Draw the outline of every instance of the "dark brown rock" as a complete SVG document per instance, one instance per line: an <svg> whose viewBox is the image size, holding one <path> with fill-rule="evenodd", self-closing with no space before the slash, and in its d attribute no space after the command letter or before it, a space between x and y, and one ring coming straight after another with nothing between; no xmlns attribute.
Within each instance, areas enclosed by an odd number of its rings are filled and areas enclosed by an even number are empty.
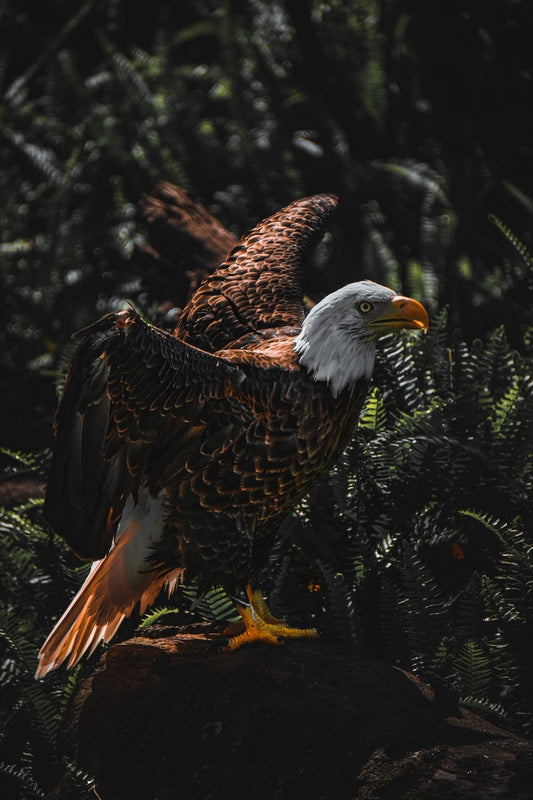
<svg viewBox="0 0 533 800"><path fill-rule="evenodd" d="M444 718L433 701L431 690L411 675L363 655L320 641L292 641L278 648L263 645L228 654L221 650L222 636L207 632L169 634L169 628L110 647L79 691L65 737L65 754L95 777L97 794L106 800L133 798L201 800L299 798L343 800L490 799L521 800L531 799L533 743L508 733L464 710L455 718ZM69 798L66 780L52 796Z"/></svg>

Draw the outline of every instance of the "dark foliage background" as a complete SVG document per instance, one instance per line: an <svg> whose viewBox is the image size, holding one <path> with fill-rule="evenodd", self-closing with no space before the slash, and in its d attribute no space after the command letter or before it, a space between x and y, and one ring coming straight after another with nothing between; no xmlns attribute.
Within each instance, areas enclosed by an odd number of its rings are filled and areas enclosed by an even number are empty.
<svg viewBox="0 0 533 800"><path fill-rule="evenodd" d="M528 733L533 705L528 647L533 617L531 473L531 374L533 174L533 83L528 0L470 1L356 0L199 0L130 4L122 0L34 3L6 0L0 10L2 31L0 129L0 345L0 443L9 449L43 453L19 460L4 456L7 477L44 475L56 398L73 331L130 297L154 320L166 300L181 306L187 296L186 263L156 267L143 256L144 232L137 210L140 197L162 178L183 186L237 235L297 196L330 190L340 195L339 213L310 270L307 291L315 299L347 282L367 276L420 298L429 307L434 327L424 341L386 343L359 436L335 472L288 521L272 554L270 589L280 605L316 616L326 634L365 647L431 680L448 703L456 696ZM9 791L33 798L52 781L61 759L53 745L69 689L63 676L35 685L32 678L37 647L79 579L71 557L42 525L38 501L2 516L1 617L3 636L1 759ZM215 595L200 609L207 617L224 615L225 603ZM69 765L82 793L91 782Z"/></svg>

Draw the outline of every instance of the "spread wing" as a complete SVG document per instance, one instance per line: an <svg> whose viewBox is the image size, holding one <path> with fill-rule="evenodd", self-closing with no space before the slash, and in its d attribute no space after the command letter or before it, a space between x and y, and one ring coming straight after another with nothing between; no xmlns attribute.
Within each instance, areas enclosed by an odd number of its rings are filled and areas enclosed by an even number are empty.
<svg viewBox="0 0 533 800"><path fill-rule="evenodd" d="M182 312L175 334L181 339L210 352L226 348L241 337L252 332L279 327L299 327L303 320L303 281L308 259L325 232L329 217L338 203L334 195L316 195L296 201L261 222L232 249L225 263L202 283Z"/></svg>
<svg viewBox="0 0 533 800"><path fill-rule="evenodd" d="M175 441L181 425L184 431L182 440L194 447L194 437L201 429L198 417L204 404L220 402L222 410L229 401L226 396L237 393L245 376L237 365L197 349L146 323L131 309L124 312L109 314L76 335L83 339L71 363L64 392L55 420L55 444L43 514L48 522L80 556L94 559L103 557L109 549L126 497L143 482L149 484L149 475L145 473L152 449L160 447L171 426ZM149 486L154 492L163 487Z"/></svg>

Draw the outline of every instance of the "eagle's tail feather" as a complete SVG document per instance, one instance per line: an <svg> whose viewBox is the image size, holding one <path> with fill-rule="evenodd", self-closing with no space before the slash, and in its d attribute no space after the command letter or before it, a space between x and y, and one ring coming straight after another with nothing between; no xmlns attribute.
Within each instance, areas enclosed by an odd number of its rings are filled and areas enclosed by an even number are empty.
<svg viewBox="0 0 533 800"><path fill-rule="evenodd" d="M141 523L155 520L146 514L147 503L141 501L130 512L123 515L123 523L117 543L107 556L94 564L84 583L44 643L39 653L39 663L35 677L40 678L67 661L67 668L74 667L86 652L92 653L100 642L108 642L115 634L122 621L131 614L135 606L139 601L141 613L154 601L165 583L171 591L175 586L181 573L179 569L163 572L151 568L149 559L154 540ZM147 505L153 505L154 500L150 499Z"/></svg>

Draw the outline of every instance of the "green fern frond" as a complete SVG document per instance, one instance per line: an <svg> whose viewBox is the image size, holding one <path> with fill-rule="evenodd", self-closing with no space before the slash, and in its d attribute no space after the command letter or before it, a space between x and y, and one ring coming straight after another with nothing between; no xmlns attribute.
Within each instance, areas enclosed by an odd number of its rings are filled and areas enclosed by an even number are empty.
<svg viewBox="0 0 533 800"><path fill-rule="evenodd" d="M455 665L461 685L462 695L478 697L483 698L487 697L492 676L492 671L489 659L485 651L478 642L471 640L467 640L461 646L455 661Z"/></svg>
<svg viewBox="0 0 533 800"><path fill-rule="evenodd" d="M486 639L487 652L490 657L492 667L499 686L499 693L500 697L514 698L520 692L523 673L520 656L515 649L513 639L507 635L507 631L516 627L513 622L508 626L509 620L504 618L498 606L496 614L492 615L492 620L497 624L499 628L494 635ZM497 589L488 590L487 605L488 613L491 614L491 602L497 593Z"/></svg>
<svg viewBox="0 0 533 800"><path fill-rule="evenodd" d="M421 382L415 351L408 337L398 337L393 334L384 338L378 354L378 366L385 371L387 383L387 390L382 389L386 403L391 395L396 405L401 409L413 411L421 409L426 400Z"/></svg>
<svg viewBox="0 0 533 800"><path fill-rule="evenodd" d="M400 584L402 588L402 594L399 605L405 621L405 631L412 669L419 674L425 674L442 638L450 632L450 619L448 605L432 575L411 546L404 544L403 558L400 568Z"/></svg>
<svg viewBox="0 0 533 800"><path fill-rule="evenodd" d="M490 213L488 216L489 221L502 233L505 238L511 245L514 250L528 267L533 266L533 257L524 243L520 241L516 235L512 231L501 219L494 214Z"/></svg>
<svg viewBox="0 0 533 800"><path fill-rule="evenodd" d="M512 721L512 716L509 714L501 703L490 701L486 698L475 696L462 696L460 699L460 705L465 708L471 711L504 727L508 726Z"/></svg>
<svg viewBox="0 0 533 800"><path fill-rule="evenodd" d="M7 764L0 762L0 773L6 775L15 780L23 788L25 800L32 800L37 797L37 800L45 800L46 793L39 788L31 773L31 768L26 765L22 766Z"/></svg>
<svg viewBox="0 0 533 800"><path fill-rule="evenodd" d="M26 623L17 619L7 612L1 611L0 616L0 638L5 641L16 658L18 670L18 676L22 689L22 700L26 705L30 705L32 710L33 728L41 737L43 741L47 743L53 748L59 728L58 708L51 698L48 690L41 683L34 681L34 674L37 664L37 648L33 639L28 636L28 627Z"/></svg>
<svg viewBox="0 0 533 800"><path fill-rule="evenodd" d="M317 559L316 563L320 570L326 590L328 611L333 617L338 636L344 641L355 645L360 638L360 621L357 606L343 575L321 559Z"/></svg>
<svg viewBox="0 0 533 800"><path fill-rule="evenodd" d="M22 476L33 475L44 478L46 476L50 460L50 452L48 448L30 453L28 452L15 451L5 447L0 447L0 453L9 459L8 463L3 466L1 478L5 479L17 476Z"/></svg>
<svg viewBox="0 0 533 800"><path fill-rule="evenodd" d="M68 672L66 679L55 693L59 709L59 715L61 719L66 711L76 691L79 687L80 674L82 671L82 664L78 665Z"/></svg>
<svg viewBox="0 0 533 800"><path fill-rule="evenodd" d="M364 406L359 422L360 427L377 433L384 429L386 421L386 413L383 398L378 387L373 387L369 393Z"/></svg>
<svg viewBox="0 0 533 800"><path fill-rule="evenodd" d="M115 73L121 85L127 92L131 94L133 100L144 104L151 105L151 100L152 94L148 86L130 59L121 52L100 32L99 36L102 46L108 57Z"/></svg>
<svg viewBox="0 0 533 800"><path fill-rule="evenodd" d="M69 759L65 758L62 761L65 771L76 790L77 796L77 800L97 800L100 796L96 790L96 780L74 762Z"/></svg>
<svg viewBox="0 0 533 800"><path fill-rule="evenodd" d="M452 656L452 650L449 636L445 635L439 641L430 661L431 671L437 675L443 675L448 672Z"/></svg>
<svg viewBox="0 0 533 800"><path fill-rule="evenodd" d="M137 630L142 630L149 627L154 624L158 623L162 619L170 615L176 615L178 609L174 607L160 607L162 608L157 608L147 613L138 626Z"/></svg>
<svg viewBox="0 0 533 800"><path fill-rule="evenodd" d="M462 509L458 511L460 515L474 519L497 536L503 545L511 548L529 562L533 555L533 544L530 543L524 530L519 526L500 520L493 515L477 511L474 509Z"/></svg>
<svg viewBox="0 0 533 800"><path fill-rule="evenodd" d="M438 199L443 205L448 206L449 202L442 185L442 179L436 174L431 172L425 164L418 164L414 163L410 165L397 163L383 162L377 165L382 170L388 172L397 176L414 188Z"/></svg>
<svg viewBox="0 0 533 800"><path fill-rule="evenodd" d="M213 588L204 593L200 593L195 585L188 584L182 587L182 591L184 595L192 604L191 609L198 612L204 620L209 622L232 621L238 621L240 617L233 602L222 588Z"/></svg>
<svg viewBox="0 0 533 800"><path fill-rule="evenodd" d="M517 401L521 399L520 394L520 388L517 381L507 389L505 393L497 402L494 406L491 421L494 434L497 436L505 435L506 432L511 432L512 426L512 419L509 424L509 418L513 412Z"/></svg>
<svg viewBox="0 0 533 800"><path fill-rule="evenodd" d="M381 228L385 224L382 216L375 208L370 208L365 215L363 220L368 232L368 244L366 250L365 262L373 267L372 272L376 274L379 280L389 286L397 288L400 284L400 265Z"/></svg>
<svg viewBox="0 0 533 800"><path fill-rule="evenodd" d="M58 164L56 156L53 150L34 143L26 141L24 137L19 133L7 128L4 126L0 126L0 133L17 149L25 156L28 161L40 174L54 185L60 185L63 180L63 174Z"/></svg>
<svg viewBox="0 0 533 800"><path fill-rule="evenodd" d="M512 197L514 197L527 212L533 215L533 201L524 191L508 180L504 179L502 183L504 187Z"/></svg>

